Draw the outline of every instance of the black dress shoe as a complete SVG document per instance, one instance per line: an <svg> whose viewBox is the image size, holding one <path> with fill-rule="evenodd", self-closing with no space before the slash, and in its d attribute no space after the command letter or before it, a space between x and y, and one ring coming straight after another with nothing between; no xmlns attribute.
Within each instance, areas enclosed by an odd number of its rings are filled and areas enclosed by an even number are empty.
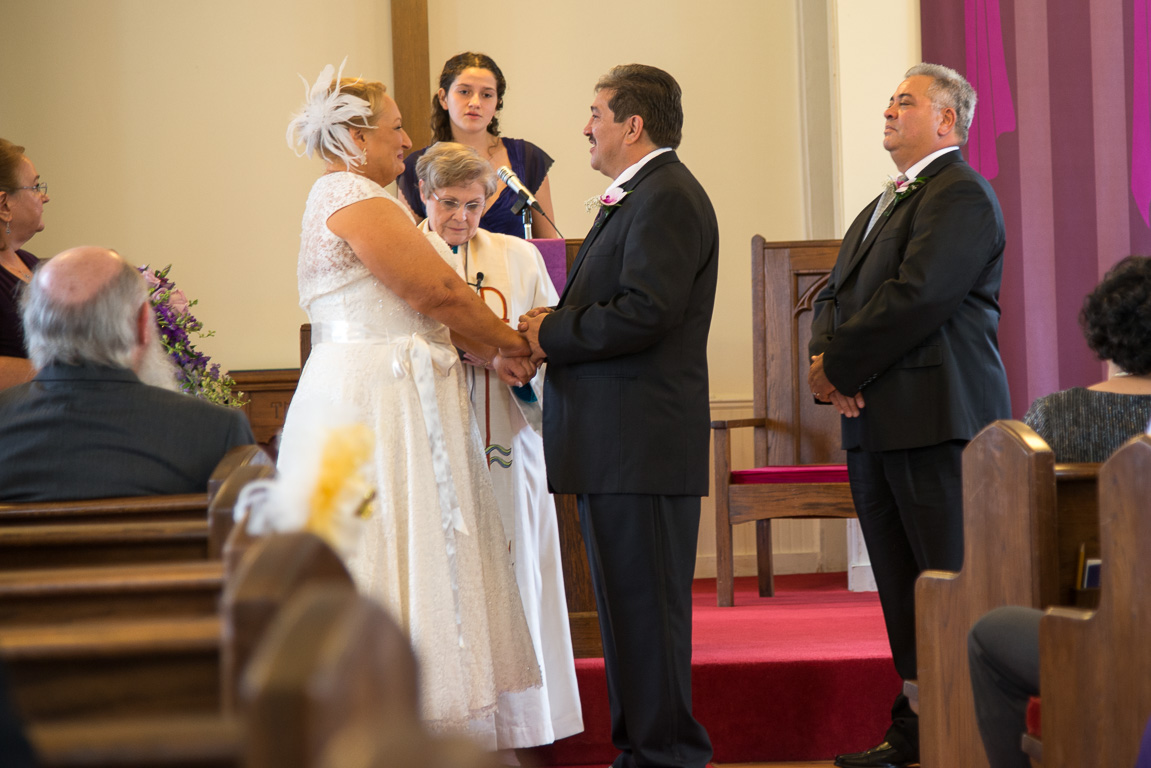
<svg viewBox="0 0 1151 768"><path fill-rule="evenodd" d="M875 747L862 752L837 755L834 764L840 768L904 768L908 766L917 765L919 756L917 750L897 747L885 741Z"/></svg>

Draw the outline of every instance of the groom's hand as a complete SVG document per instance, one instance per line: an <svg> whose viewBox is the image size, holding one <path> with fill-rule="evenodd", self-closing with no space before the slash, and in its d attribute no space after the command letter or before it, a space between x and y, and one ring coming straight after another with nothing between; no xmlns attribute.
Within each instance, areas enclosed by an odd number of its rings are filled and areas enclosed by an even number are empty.
<svg viewBox="0 0 1151 768"><path fill-rule="evenodd" d="M539 307L531 310L520 318L519 329L524 335L531 348L531 357L534 362L538 363L546 359L547 354L540 345L539 338L539 329L543 321L552 310L545 307Z"/></svg>
<svg viewBox="0 0 1151 768"><path fill-rule="evenodd" d="M534 308L519 317L519 321L518 330L522 332L527 329L527 321L531 318L551 313L551 312L555 311L550 307L543 306Z"/></svg>

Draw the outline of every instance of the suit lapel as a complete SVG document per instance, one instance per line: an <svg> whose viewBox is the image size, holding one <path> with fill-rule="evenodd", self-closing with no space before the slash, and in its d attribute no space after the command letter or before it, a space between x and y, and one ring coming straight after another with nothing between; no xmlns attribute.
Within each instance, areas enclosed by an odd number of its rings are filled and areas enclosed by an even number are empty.
<svg viewBox="0 0 1151 768"><path fill-rule="evenodd" d="M874 240L874 236L888 217L881 217L865 239L863 233L875 207L879 202L878 196L859 216L845 239L848 247L847 253L851 254L849 259L839 279L841 285L843 279L852 272Z"/></svg>
<svg viewBox="0 0 1151 768"><path fill-rule="evenodd" d="M626 203L626 196L620 204L606 209L601 207L593 224L581 245L571 269L563 292L557 306L562 306L584 259L587 251L598 236L607 226L609 221L618 213L618 208ZM644 165L633 177L622 185L622 189L629 192L635 189L639 183L656 169L671 162L679 162L676 154L673 150L657 156Z"/></svg>
<svg viewBox="0 0 1151 768"><path fill-rule="evenodd" d="M839 285L843 284L844 279L859 265L893 215L895 208L902 200L893 201L885 215L881 213L875 224L865 238L862 234L879 199L877 196L855 223L860 226L858 235L849 232L849 237L862 237L862 240L854 250L851 257L839 278ZM960 150L953 150L933 160L916 178L930 179L946 166L954 162L964 162ZM923 185L909 194L914 195Z"/></svg>

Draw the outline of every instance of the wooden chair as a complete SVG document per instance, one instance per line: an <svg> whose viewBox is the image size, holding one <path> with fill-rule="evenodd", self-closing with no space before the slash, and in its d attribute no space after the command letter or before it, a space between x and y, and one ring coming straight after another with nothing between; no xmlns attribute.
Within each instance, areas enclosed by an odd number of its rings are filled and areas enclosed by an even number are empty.
<svg viewBox="0 0 1151 768"><path fill-rule="evenodd" d="M1043 606L1073 603L1075 574L1080 544L1094 545L1098 541L1096 487L1098 464L1055 464L1053 452L1035 432L1019 421L1000 421L988 426L972 440L963 453L963 485L965 554L961 572L925 571L916 584L918 680L905 684L905 693L919 704L921 764L926 768L987 768L975 718L967 656L967 635L974 622L991 609L1004 605Z"/></svg>
<svg viewBox="0 0 1151 768"><path fill-rule="evenodd" d="M840 446L840 417L833 407L815 404L806 383L812 304L835 263L840 241L766 243L760 235L752 239L752 278L754 417L713 422L715 473L717 601L720 606L734 605L733 524L756 521L759 595L773 596L771 520L785 518L842 518L855 517ZM756 470L736 470L731 467L731 429L753 427Z"/></svg>
<svg viewBox="0 0 1151 768"><path fill-rule="evenodd" d="M1042 763L1054 766L1132 766L1138 756L1141 736L1151 714L1151 655L1148 651L1151 626L1151 435L1133 438L1104 464L1099 475L1099 520L1102 563L1100 596L1097 611L1052 607L1040 622L1040 687L1042 703Z"/></svg>

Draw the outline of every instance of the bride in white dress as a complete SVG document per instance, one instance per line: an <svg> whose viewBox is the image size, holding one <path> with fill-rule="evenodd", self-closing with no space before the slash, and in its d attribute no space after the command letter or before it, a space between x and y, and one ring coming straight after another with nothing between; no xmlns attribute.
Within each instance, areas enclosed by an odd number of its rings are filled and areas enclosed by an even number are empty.
<svg viewBox="0 0 1151 768"><path fill-rule="evenodd" d="M455 256L441 241L430 241L417 230L408 211L382 188L404 170L403 151L411 146L397 107L378 82L336 77L329 66L310 90L304 107L289 126L289 142L321 155L327 168L310 193L303 219L298 270L300 301L312 323L313 347L287 415L282 442L287 453L293 441L307 439L300 427L310 413L334 403L353 410L376 434L374 462L377 498L357 553L347 563L360 589L389 607L409 632L420 663L423 718L433 731L466 733L488 749L514 745L515 724L497 723L499 696L540 687L541 677L504 542L504 534L455 346L490 361L506 382L528 381L534 372L521 336L499 320L456 274Z"/></svg>

